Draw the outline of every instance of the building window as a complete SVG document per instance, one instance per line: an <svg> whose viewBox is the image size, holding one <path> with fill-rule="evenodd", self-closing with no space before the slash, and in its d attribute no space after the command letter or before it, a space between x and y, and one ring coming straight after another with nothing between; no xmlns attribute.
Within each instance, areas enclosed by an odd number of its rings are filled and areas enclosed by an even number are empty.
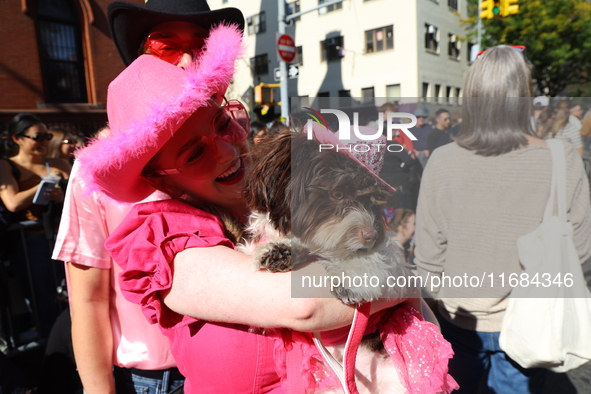
<svg viewBox="0 0 591 394"><path fill-rule="evenodd" d="M286 10L285 15L287 16L301 12L300 11L300 0L290 2L286 4ZM291 19L294 21L299 21L301 17L296 17L298 18Z"/></svg>
<svg viewBox="0 0 591 394"><path fill-rule="evenodd" d="M329 92L318 92L318 95L317 93L319 107L320 109L325 108L329 108L330 106L330 96Z"/></svg>
<svg viewBox="0 0 591 394"><path fill-rule="evenodd" d="M259 75L268 74L269 69L268 64L268 58L267 54L261 54L251 58L251 68L253 71L254 75Z"/></svg>
<svg viewBox="0 0 591 394"><path fill-rule="evenodd" d="M366 41L366 45L365 49L366 53L378 52L389 49L393 49L393 25L380 28L371 30L365 32Z"/></svg>
<svg viewBox="0 0 591 394"><path fill-rule="evenodd" d="M340 9L342 9L342 1L338 3L325 7L319 8L318 13L321 15ZM318 4L320 5L329 1L330 0L318 0Z"/></svg>
<svg viewBox="0 0 591 394"><path fill-rule="evenodd" d="M455 88L455 100L457 105L461 105L461 88Z"/></svg>
<svg viewBox="0 0 591 394"><path fill-rule="evenodd" d="M389 98L400 98L401 96L401 85L399 84L392 84L386 86L386 97Z"/></svg>
<svg viewBox="0 0 591 394"><path fill-rule="evenodd" d="M448 7L455 11L459 10L458 9L458 0L448 0Z"/></svg>
<svg viewBox="0 0 591 394"><path fill-rule="evenodd" d="M48 103L78 103L87 102L86 83L84 61L82 53L81 35L78 18L72 4L67 0L38 0L37 5L37 23L39 35L40 60L45 90L45 98Z"/></svg>
<svg viewBox="0 0 591 394"><path fill-rule="evenodd" d="M452 100L453 88L448 86L446 88L446 103L451 104L452 104Z"/></svg>
<svg viewBox="0 0 591 394"><path fill-rule="evenodd" d="M468 62L469 63L470 63L474 60L471 59L475 59L476 54L473 54L475 44L468 42L467 47L467 52L468 56L466 57Z"/></svg>
<svg viewBox="0 0 591 394"><path fill-rule="evenodd" d="M321 42L321 61L331 61L340 60L344 55L344 49L343 51L344 44L344 40L343 36L337 36L339 37L328 38L324 41Z"/></svg>
<svg viewBox="0 0 591 394"><path fill-rule="evenodd" d="M302 46L297 46L296 49L296 53L295 58L293 63L301 65L303 65L303 51Z"/></svg>
<svg viewBox="0 0 591 394"><path fill-rule="evenodd" d="M369 104L373 105L375 102L375 92L374 87L370 87L368 88L362 88L362 92L363 104Z"/></svg>
<svg viewBox="0 0 591 394"><path fill-rule="evenodd" d="M441 93L441 85L437 84L435 84L435 93L434 91L435 102L439 102L439 98Z"/></svg>
<svg viewBox="0 0 591 394"><path fill-rule="evenodd" d="M428 97L429 89L429 83L422 82L422 98L424 98Z"/></svg>
<svg viewBox="0 0 591 394"><path fill-rule="evenodd" d="M448 34L448 56L454 59L459 60L460 56L460 44L458 39L456 35L454 34Z"/></svg>
<svg viewBox="0 0 591 394"><path fill-rule="evenodd" d="M247 22L248 34L250 35L262 33L266 32L266 19L264 11L260 13L247 18Z"/></svg>
<svg viewBox="0 0 591 394"><path fill-rule="evenodd" d="M435 25L425 24L425 48L430 51L437 52L438 52L438 46L439 42L438 37L438 29Z"/></svg>
<svg viewBox="0 0 591 394"><path fill-rule="evenodd" d="M339 106L342 107L348 107L352 106L352 101L351 94L350 90L340 90L338 91L339 101Z"/></svg>

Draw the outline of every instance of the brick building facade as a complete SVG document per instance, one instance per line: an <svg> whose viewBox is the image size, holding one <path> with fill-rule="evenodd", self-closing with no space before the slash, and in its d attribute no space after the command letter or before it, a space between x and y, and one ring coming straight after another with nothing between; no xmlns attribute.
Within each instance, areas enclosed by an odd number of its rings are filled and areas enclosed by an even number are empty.
<svg viewBox="0 0 591 394"><path fill-rule="evenodd" d="M2 129L13 116L20 112L31 112L36 114L49 126L62 126L89 135L106 123L105 104L108 84L123 70L124 66L110 37L106 13L107 4L112 0L4 0L0 9L0 35L3 39L0 54L0 125ZM128 0L142 5L144 0Z"/></svg>

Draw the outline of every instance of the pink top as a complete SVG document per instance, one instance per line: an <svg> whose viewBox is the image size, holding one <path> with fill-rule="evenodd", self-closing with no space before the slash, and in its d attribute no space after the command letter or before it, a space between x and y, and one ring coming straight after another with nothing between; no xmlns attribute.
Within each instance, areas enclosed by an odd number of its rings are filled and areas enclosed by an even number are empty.
<svg viewBox="0 0 591 394"><path fill-rule="evenodd" d="M156 326L150 325L143 316L141 308L125 299L122 294L117 279L121 271L120 267L114 264L104 246L104 242L112 231L116 228L131 209L132 204L120 204L113 201L98 199L96 193L85 195L84 190L85 186L78 173L79 164L75 162L69 181L59 230L53 255L54 259L102 269L110 269L110 309L113 340L113 364L122 367L149 370L167 369L176 366L170 350L169 342Z"/></svg>
<svg viewBox="0 0 591 394"><path fill-rule="evenodd" d="M169 337L172 351L181 372L186 378L184 391L189 394L194 393L284 393L275 368L273 338L249 332L247 326L203 321L178 314L167 308L160 298L160 292L170 288L172 276L170 264L177 253L188 248L222 245L233 248L233 243L225 237L221 222L216 217L177 200L166 200L135 205L124 221L108 239L105 246L124 271L120 278L120 284L125 297L133 302L141 305L145 317L153 324L158 323L165 335Z"/></svg>
<svg viewBox="0 0 591 394"><path fill-rule="evenodd" d="M348 333L351 327L320 333L323 345L336 345L346 342L349 335L348 346L343 349L345 377L350 394L358 393L356 382L355 358L359 344L363 335L378 331L385 348L398 374L399 379L406 390L402 394L432 394L439 393L448 394L460 387L448 373L448 363L453 354L451 346L443 337L435 325L423 319L419 312L410 305L403 303L369 316L370 302L358 307L363 309L363 313L358 311L352 332ZM275 348L277 368L285 386L290 393L316 393L327 392L334 389L338 391L341 386L334 372L327 366L315 345L310 334L281 329L273 334L277 340ZM383 356L376 351L375 359L368 362L378 363L377 359Z"/></svg>

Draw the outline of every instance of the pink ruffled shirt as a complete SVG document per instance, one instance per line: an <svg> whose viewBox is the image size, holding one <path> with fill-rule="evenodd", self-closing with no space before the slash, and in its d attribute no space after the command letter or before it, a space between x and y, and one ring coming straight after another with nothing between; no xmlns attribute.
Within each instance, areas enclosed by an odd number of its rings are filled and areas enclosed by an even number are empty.
<svg viewBox="0 0 591 394"><path fill-rule="evenodd" d="M122 268L115 264L103 245L109 235L120 223L130 210L132 205L100 200L95 193L87 195L84 190L84 183L78 172L79 164L75 163L70 177L57 239L53 254L54 259L78 264L90 267L110 270L110 314L113 339L113 365L126 368L135 368L147 370L167 369L177 365L170 350L169 341L156 326L150 325L143 316L140 307L126 300L122 294L117 281Z"/></svg>
<svg viewBox="0 0 591 394"><path fill-rule="evenodd" d="M188 248L222 245L233 248L233 243L225 237L222 225L218 218L177 200L167 200L136 205L124 221L109 238L105 245L117 263L123 267L120 283L123 293L128 300L141 305L142 311L150 323L159 325L163 332L170 340L172 352L182 374L186 377L185 392L189 394L194 393L284 393L275 367L274 354L274 338L249 332L247 326L203 321L175 313L162 302L160 294L171 287L172 274L170 264L177 253Z"/></svg>

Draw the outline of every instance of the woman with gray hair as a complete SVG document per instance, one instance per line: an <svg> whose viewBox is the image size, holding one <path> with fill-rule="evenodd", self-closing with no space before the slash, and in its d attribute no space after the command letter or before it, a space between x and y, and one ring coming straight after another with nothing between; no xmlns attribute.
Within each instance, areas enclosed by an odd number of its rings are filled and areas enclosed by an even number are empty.
<svg viewBox="0 0 591 394"><path fill-rule="evenodd" d="M467 76L462 111L463 124L455 142L437 149L430 158L423 175L417 211L415 262L437 300L437 312L444 337L452 343L455 355L450 362L450 373L460 385L459 393L476 393L481 379L488 374L487 383L491 393L541 393L547 370L522 368L505 354L499 346L499 336L511 289L500 277L522 272L517 250L517 239L535 229L541 221L550 193L552 161L545 141L536 137L530 121L532 88L530 71L520 50L507 46L497 46L487 51L474 62ZM579 155L571 145L564 144L568 171L566 182L568 220L573 224L575 245L582 262L591 257L591 207L589 197L589 184ZM472 278L487 278L476 286ZM458 278L471 278L460 284Z"/></svg>

